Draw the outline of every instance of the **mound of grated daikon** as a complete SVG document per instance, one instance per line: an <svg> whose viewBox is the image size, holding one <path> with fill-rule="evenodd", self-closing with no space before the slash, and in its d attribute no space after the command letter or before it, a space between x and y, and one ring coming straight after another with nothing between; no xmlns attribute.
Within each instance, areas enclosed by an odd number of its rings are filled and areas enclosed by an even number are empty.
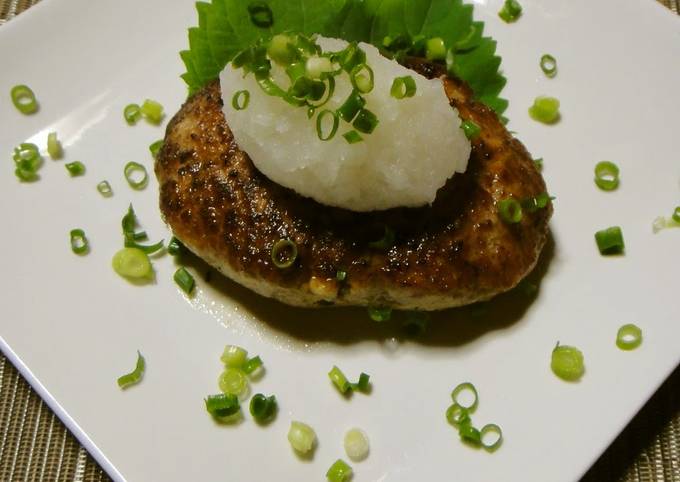
<svg viewBox="0 0 680 482"><path fill-rule="evenodd" d="M293 107L282 99L262 92L252 74L243 78L243 72L227 65L220 76L225 118L240 148L246 152L260 171L271 180L323 204L358 211L380 210L397 207L416 207L433 203L437 192L454 173L465 171L471 150L470 143L463 133L457 110L450 105L440 79L430 80L381 55L374 46L360 43L367 56L366 62L374 71L374 89L364 96L367 108L377 115L379 123L372 134L361 134L364 141L351 145L341 135L352 129L352 125L341 120L337 134L330 141L319 140L316 128L316 116L308 118L307 109ZM353 89L349 77L345 72L336 78L336 91L324 108L334 110L341 106ZM390 91L395 77L412 76L418 89L413 97L399 100L391 96ZM318 42L324 51L340 51L348 45L345 41L319 37ZM240 90L249 90L250 99L246 109L237 110L232 107L232 97ZM289 85L282 67L273 63L272 73L277 82L285 88Z"/></svg>

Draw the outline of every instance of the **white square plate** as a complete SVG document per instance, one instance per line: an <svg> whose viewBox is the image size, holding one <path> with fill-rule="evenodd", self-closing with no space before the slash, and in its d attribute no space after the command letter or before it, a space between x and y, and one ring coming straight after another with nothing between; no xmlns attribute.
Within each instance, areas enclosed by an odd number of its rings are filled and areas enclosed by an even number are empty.
<svg viewBox="0 0 680 482"><path fill-rule="evenodd" d="M157 284L140 287L125 283L110 267L111 256L121 247L120 220L130 201L152 239L170 236L159 215L155 182L142 192L131 191L122 175L123 164L132 159L153 168L147 145L163 136L163 129L142 123L130 128L121 118L124 105L149 97L159 100L171 116L186 97L178 52L187 46L186 29L197 22L193 2L160 0L46 0L0 29L0 149L5 159L0 177L0 198L5 220L0 285L0 331L3 350L115 480L139 481L234 480L321 480L331 463L344 455L342 436L351 425L364 428L371 440L371 457L354 465L356 481L489 480L568 481L581 476L680 361L680 313L678 271L680 228L652 234L651 222L680 204L680 160L677 144L680 107L680 20L651 0L549 1L523 0L524 14L516 24L506 25L496 17L503 0L476 0L475 15L497 41L507 79L510 127L536 157L545 157L544 176L557 206L551 223L554 243L542 265L545 272L537 300L519 305L505 296L487 316L473 318L468 310L441 313L424 340L406 340L392 326L373 326L362 310L298 310L262 299L224 280L203 281L201 263L194 268L199 290L193 301L185 298L172 282L173 262L168 256L156 260ZM247 419L236 427L217 426L204 410L203 397L216 391L223 345L237 343L262 356L268 371L252 392L275 393L281 405L277 420L264 429ZM505 443L494 455L462 445L444 417L452 387L469 379L481 393L476 423L496 422L504 428ZM22 184L13 176L12 148L25 140L44 146L49 131L57 131L65 146L66 161L45 160L38 183ZM558 380L549 369L550 352L557 341L582 348L588 368L580 384ZM321 441L312 461L302 461L292 454L285 434L294 418L314 426ZM335 363L352 379L364 370L372 376L373 394L342 399L325 376ZM551 128L529 120L526 107L540 94L556 95L562 102L562 121ZM626 256L600 257L592 233L610 225L622 225L626 242ZM617 191L605 194L593 185L593 166L607 158L621 167L622 183ZM11 86L28 83L40 98L39 114L20 115L8 100ZM636 322L644 331L644 345L632 352L619 351L613 342L619 325ZM133 367L137 348L147 357L144 383L122 392L114 380ZM83 227L91 242L91 254L78 258L69 248L68 230ZM543 53L552 53L559 62L559 76L548 80L537 66ZM62 163L80 159L87 167L86 176L70 179ZM115 196L104 200L94 188L104 178L111 182Z"/></svg>

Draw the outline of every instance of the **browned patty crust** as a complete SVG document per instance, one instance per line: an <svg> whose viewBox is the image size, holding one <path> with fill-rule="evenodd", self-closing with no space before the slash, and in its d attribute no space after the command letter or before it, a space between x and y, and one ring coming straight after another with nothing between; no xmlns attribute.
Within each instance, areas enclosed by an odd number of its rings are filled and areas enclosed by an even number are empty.
<svg viewBox="0 0 680 482"><path fill-rule="evenodd" d="M472 152L466 173L454 175L438 193L432 206L361 213L325 206L272 182L257 170L246 153L240 150L224 118L219 81L214 81L190 98L170 122L154 169L160 185L160 208L175 235L193 252L231 278L257 292L293 305L310 306L321 304L389 306L402 309L442 309L484 300L514 287L534 267L547 236L552 205L531 213L525 211L520 224L505 224L498 216L496 203L511 196L520 201L545 193L547 188L528 151L505 128L492 110L474 100L470 88L460 80L444 77L442 67L411 59L407 66L430 78L441 77L447 94L463 120L472 120L481 127L481 134L472 141ZM274 266L270 255L275 242L287 238L296 242L299 254L293 266L284 270ZM368 243L381 238L387 226L395 232L395 243L386 250L371 248ZM348 273L345 282L335 280L339 269Z"/></svg>

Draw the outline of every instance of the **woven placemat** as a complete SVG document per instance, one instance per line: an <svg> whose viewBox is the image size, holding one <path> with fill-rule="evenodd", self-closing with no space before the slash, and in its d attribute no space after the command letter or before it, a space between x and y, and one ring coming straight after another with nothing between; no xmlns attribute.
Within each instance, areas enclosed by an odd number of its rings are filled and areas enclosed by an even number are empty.
<svg viewBox="0 0 680 482"><path fill-rule="evenodd" d="M46 481L101 482L110 480L99 466L33 390L8 360L0 354L0 481ZM582 482L618 481L623 482L680 482L680 366L583 478ZM1 25L40 0L0 0L0 25ZM676 13L680 14L680 0L657 0ZM588 433L584 427L584 437Z"/></svg>

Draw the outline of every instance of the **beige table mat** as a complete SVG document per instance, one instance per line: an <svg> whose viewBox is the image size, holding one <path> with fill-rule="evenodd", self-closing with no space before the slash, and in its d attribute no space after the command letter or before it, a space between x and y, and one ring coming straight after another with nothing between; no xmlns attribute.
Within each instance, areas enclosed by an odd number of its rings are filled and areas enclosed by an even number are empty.
<svg viewBox="0 0 680 482"><path fill-rule="evenodd" d="M4 356L0 355L0 482L29 481L50 481L97 482L110 480L97 464ZM584 478L583 482L617 481L626 482L680 482L680 368L678 368L593 467ZM1 25L40 0L0 0L0 25ZM656 0L664 5L680 15L680 0ZM587 437L587 426L583 434Z"/></svg>

